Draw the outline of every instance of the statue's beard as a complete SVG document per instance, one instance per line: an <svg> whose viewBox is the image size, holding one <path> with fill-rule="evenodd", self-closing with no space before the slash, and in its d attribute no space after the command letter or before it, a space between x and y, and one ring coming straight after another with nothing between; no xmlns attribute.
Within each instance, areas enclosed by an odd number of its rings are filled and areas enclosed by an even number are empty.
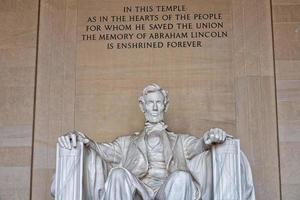
<svg viewBox="0 0 300 200"><path fill-rule="evenodd" d="M162 121L163 121L164 117L164 112L159 113L156 115L154 115L148 112L145 112L145 116L146 122L154 123L158 123Z"/></svg>

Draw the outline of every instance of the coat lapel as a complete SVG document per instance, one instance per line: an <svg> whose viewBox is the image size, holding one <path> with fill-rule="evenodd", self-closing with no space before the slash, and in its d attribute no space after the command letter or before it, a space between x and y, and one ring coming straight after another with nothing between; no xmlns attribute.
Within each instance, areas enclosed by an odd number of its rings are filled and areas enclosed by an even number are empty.
<svg viewBox="0 0 300 200"><path fill-rule="evenodd" d="M169 168L171 160L173 159L173 154L174 148L176 144L178 137L176 134L169 133L165 131L162 135L162 139L164 147L164 156L166 160L166 165L167 169Z"/></svg>
<svg viewBox="0 0 300 200"><path fill-rule="evenodd" d="M148 168L148 161L146 147L144 137L144 131L140 134L135 136L132 137L134 137L130 143L126 154L126 158L124 162L123 167L125 168L138 177L142 177L147 174Z"/></svg>
<svg viewBox="0 0 300 200"><path fill-rule="evenodd" d="M145 141L145 133L144 131L139 135L138 135L136 139L133 142L134 144L137 148L143 155L145 159L147 162L148 164L147 151Z"/></svg>

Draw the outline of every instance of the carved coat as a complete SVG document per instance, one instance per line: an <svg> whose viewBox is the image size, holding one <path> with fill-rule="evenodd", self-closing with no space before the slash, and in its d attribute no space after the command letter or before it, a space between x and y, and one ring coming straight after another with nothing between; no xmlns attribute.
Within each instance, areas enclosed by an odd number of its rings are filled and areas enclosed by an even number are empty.
<svg viewBox="0 0 300 200"><path fill-rule="evenodd" d="M212 169L211 152L206 150L204 147L204 143L202 138L197 138L193 136L185 134L177 134L165 130L162 134L162 139L164 147L164 154L166 161L166 168L170 173L177 170L181 170L189 172L200 186L202 195L201 200L210 200L213 198L212 175ZM145 132L143 131L130 136L123 136L110 143L99 143L97 151L101 155L100 157L108 163L112 164L112 167L124 167L137 177L141 178L146 175L148 168L147 153L145 139ZM94 183L87 188L90 192L88 192L89 196L96 196L98 191L103 191L107 169L103 170L103 167L100 171L98 166L103 166L103 163L96 154L91 151L88 155L89 162L86 162L90 180L87 182ZM255 194L252 177L251 168L245 155L241 152L242 195L242 200L255 200ZM97 173L103 174L101 179L98 178Z"/></svg>
<svg viewBox="0 0 300 200"><path fill-rule="evenodd" d="M83 179L84 183L84 199L99 199L103 192L106 179L109 170L108 163L113 167L124 167L137 177L141 178L146 175L148 168L147 153L145 141L145 131L129 136L123 136L110 143L100 143L90 148L86 148L83 165L84 173ZM201 186L202 200L210 200L213 198L212 185L212 171L211 152L204 149L203 139L188 135L182 134L175 134L166 130L162 134L162 139L164 147L164 153L166 161L166 168L170 173L177 170L189 171L198 184ZM245 155L241 152L242 196L242 200L255 200L255 194L252 177L251 168ZM50 193L55 194L55 180L53 180Z"/></svg>
<svg viewBox="0 0 300 200"><path fill-rule="evenodd" d="M147 174L148 168L148 159L145 141L145 131L135 134L131 136L125 136L117 138L114 142L110 143L99 143L98 146L101 157L106 161L112 163L114 166L123 167L127 169L137 177L141 178ZM189 171L187 165L186 160L191 158L203 152L204 150L204 146L203 139L200 139L193 136L181 134L175 134L166 130L161 133L164 150L164 155L166 163L166 168L170 174L171 173L176 170Z"/></svg>

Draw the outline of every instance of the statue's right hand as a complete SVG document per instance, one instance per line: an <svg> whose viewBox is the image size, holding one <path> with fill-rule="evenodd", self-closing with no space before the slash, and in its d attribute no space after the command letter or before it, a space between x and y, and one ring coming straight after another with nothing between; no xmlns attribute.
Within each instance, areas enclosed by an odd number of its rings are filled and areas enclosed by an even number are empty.
<svg viewBox="0 0 300 200"><path fill-rule="evenodd" d="M69 149L76 148L77 144L77 141L80 141L84 143L84 144L88 144L90 140L84 135L84 134L77 131L71 131L73 132L69 132L64 135L59 137L58 140L59 145L63 148Z"/></svg>

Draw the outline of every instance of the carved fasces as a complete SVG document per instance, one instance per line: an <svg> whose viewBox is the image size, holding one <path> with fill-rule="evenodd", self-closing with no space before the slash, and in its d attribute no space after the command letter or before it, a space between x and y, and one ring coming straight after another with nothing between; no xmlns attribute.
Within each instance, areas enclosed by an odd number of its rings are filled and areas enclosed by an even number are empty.
<svg viewBox="0 0 300 200"><path fill-rule="evenodd" d="M211 150L212 154L213 188L213 200L242 200L241 181L241 171L240 164L241 166L240 155L240 141L237 139L228 139L221 145L214 145Z"/></svg>
<svg viewBox="0 0 300 200"><path fill-rule="evenodd" d="M55 196L55 200L83 200L83 165L84 145L81 141L76 144L76 148L69 149L62 147L58 144L57 145L56 165L55 186L55 190L54 192Z"/></svg>

